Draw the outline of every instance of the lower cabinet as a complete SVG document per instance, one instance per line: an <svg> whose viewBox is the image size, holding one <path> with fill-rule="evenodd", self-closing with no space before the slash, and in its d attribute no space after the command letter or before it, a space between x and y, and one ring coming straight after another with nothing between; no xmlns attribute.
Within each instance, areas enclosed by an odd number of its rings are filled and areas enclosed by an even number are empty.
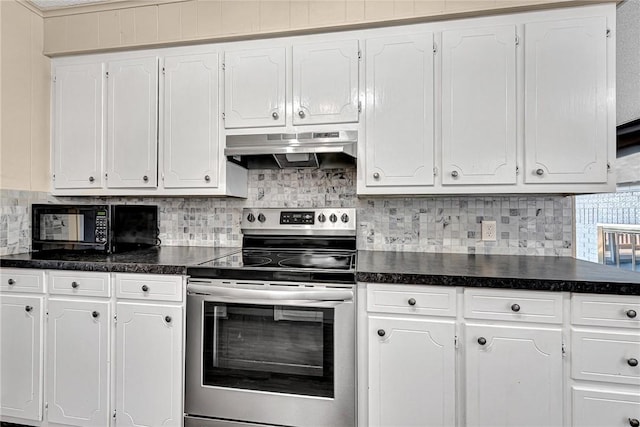
<svg viewBox="0 0 640 427"><path fill-rule="evenodd" d="M368 320L369 348L369 426L455 426L455 323L451 321L440 321L417 318L410 319L370 316Z"/></svg>
<svg viewBox="0 0 640 427"><path fill-rule="evenodd" d="M43 401L42 380L43 346L42 340L44 296L7 295L3 293L0 297L0 377L0 414L4 417L12 417L34 421L42 420L42 406Z"/></svg>
<svg viewBox="0 0 640 427"><path fill-rule="evenodd" d="M637 393L614 391L610 390L606 391L580 388L575 386L572 390L573 410L573 426L588 427L618 426L622 427L627 426L635 427L640 425L640 395Z"/></svg>
<svg viewBox="0 0 640 427"><path fill-rule="evenodd" d="M465 368L466 414L467 426L529 426L533 427L546 426L563 426L563 417L562 332L560 328L545 329L532 326L497 326L486 324L465 324Z"/></svg>
<svg viewBox="0 0 640 427"><path fill-rule="evenodd" d="M48 422L74 426L108 426L111 415L109 410L110 392L110 374L109 369L111 330L111 308L109 300L71 299L50 298L48 303L47 380Z"/></svg>
<svg viewBox="0 0 640 427"><path fill-rule="evenodd" d="M116 309L118 318L116 330L116 426L180 426L182 419L182 340L183 318L182 307L178 305L158 304L146 304L131 302L117 302Z"/></svg>

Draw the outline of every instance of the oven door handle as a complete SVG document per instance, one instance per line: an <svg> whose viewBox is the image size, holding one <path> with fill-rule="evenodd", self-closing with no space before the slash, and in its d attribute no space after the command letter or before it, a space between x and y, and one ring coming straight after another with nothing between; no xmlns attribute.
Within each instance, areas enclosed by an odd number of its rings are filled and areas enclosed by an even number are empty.
<svg viewBox="0 0 640 427"><path fill-rule="evenodd" d="M301 290L288 291L276 290L261 290L240 288L214 287L207 285L187 284L187 292L196 294L230 298L235 298L245 300L272 300L276 301L280 300L287 301L353 301L353 291L345 289Z"/></svg>

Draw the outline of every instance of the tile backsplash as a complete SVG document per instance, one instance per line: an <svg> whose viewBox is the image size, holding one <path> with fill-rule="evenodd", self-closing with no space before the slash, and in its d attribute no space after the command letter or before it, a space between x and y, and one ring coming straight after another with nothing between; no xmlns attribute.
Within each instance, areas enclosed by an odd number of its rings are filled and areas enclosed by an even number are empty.
<svg viewBox="0 0 640 427"><path fill-rule="evenodd" d="M250 170L249 175L249 193L247 199L196 197L179 198L123 197L94 198L78 197L53 197L46 193L0 190L0 255L30 251L30 204L35 203L146 203L159 205L160 237L163 245L220 246L241 246L242 237L240 227L242 207L348 207L357 209L358 249L428 252L572 256L573 212L573 197L551 195L537 196L529 195L513 196L491 195L487 196L389 197L356 197L356 169L311 170L305 169L284 169L280 170ZM497 242L485 242L480 239L480 224L481 220L494 220L497 224Z"/></svg>

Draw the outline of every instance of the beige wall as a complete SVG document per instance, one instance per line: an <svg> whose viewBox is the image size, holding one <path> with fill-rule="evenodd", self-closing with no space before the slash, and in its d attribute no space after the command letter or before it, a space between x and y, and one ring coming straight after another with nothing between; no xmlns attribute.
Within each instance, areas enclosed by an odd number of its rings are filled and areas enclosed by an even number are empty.
<svg viewBox="0 0 640 427"><path fill-rule="evenodd" d="M0 189L49 191L50 113L50 60L43 55L44 25L42 17L14 0L1 0L0 5Z"/></svg>
<svg viewBox="0 0 640 427"><path fill-rule="evenodd" d="M481 14L594 3L612 0L390 0L150 0L140 7L140 2L125 1L99 6L88 6L48 13L45 19L45 53L52 56L65 54L137 47L220 40L224 39L305 32L326 28L349 28L374 25L389 21L404 22L423 21Z"/></svg>

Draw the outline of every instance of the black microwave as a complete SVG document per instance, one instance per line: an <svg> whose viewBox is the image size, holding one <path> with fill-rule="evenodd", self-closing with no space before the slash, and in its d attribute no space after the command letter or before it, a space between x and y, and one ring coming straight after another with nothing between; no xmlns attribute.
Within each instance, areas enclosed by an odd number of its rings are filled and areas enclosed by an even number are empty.
<svg viewBox="0 0 640 427"><path fill-rule="evenodd" d="M123 252L157 245L159 243L158 212L157 206L147 205L77 205L33 204L32 209L32 248L37 251L50 250L74 250L95 251L109 253Z"/></svg>

